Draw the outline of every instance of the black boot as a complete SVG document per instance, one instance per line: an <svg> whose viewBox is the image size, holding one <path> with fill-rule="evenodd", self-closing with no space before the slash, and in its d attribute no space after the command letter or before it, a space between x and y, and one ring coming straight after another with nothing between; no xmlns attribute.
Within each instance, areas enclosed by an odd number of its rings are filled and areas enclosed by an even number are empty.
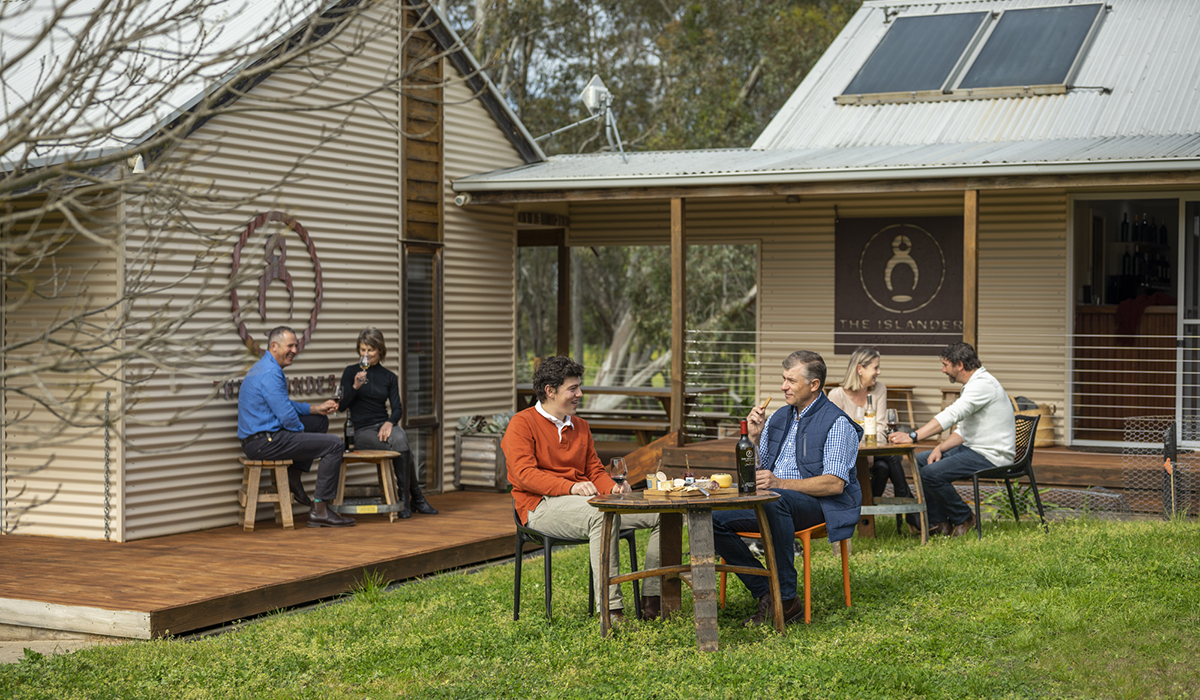
<svg viewBox="0 0 1200 700"><path fill-rule="evenodd" d="M411 506L412 510L418 513L429 515L438 514L439 511L432 506L425 498L421 490L416 471L415 462L410 451L407 455L407 460L409 471L409 485L411 500Z"/></svg>
<svg viewBox="0 0 1200 700"><path fill-rule="evenodd" d="M399 500L400 509L397 513L398 517L402 519L412 518L412 514L409 504L408 472L404 463L406 459L407 452L401 454L401 456L393 459L393 471L396 478L397 496Z"/></svg>
<svg viewBox="0 0 1200 700"><path fill-rule="evenodd" d="M311 528L328 527L350 527L356 524L353 519L342 515L330 509L324 501L316 501L308 516L307 523L307 527Z"/></svg>
<svg viewBox="0 0 1200 700"><path fill-rule="evenodd" d="M307 494L302 483L301 478L303 473L299 468L293 467L288 468L289 489L298 504L307 507L312 508L313 502Z"/></svg>

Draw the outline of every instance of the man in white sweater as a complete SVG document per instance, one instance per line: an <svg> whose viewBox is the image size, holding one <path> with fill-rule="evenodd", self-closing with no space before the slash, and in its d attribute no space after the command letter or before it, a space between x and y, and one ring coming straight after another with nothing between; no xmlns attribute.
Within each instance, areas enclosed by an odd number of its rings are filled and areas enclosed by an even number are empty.
<svg viewBox="0 0 1200 700"><path fill-rule="evenodd" d="M1011 402L998 380L982 366L971 344L960 342L947 346L941 353L942 371L951 381L964 384L960 398L919 429L906 434L898 432L889 434L889 443L906 444L933 436L957 424L957 429L932 451L918 453L917 460L925 491L931 532L960 537L976 525L973 511L957 494L953 483L983 469L1011 464L1015 455L1015 420Z"/></svg>

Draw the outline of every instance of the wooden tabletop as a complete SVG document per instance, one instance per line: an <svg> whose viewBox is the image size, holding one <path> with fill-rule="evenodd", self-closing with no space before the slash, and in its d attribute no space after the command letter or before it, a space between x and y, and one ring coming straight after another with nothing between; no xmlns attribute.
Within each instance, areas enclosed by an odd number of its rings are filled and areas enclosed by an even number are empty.
<svg viewBox="0 0 1200 700"><path fill-rule="evenodd" d="M768 503L780 499L779 494L768 490L761 491L751 494L739 494L735 496L707 498L703 496L691 498L646 498L642 490L624 494L603 494L592 497L588 503L605 512L672 512L683 513L692 510L723 510L749 508L761 503Z"/></svg>

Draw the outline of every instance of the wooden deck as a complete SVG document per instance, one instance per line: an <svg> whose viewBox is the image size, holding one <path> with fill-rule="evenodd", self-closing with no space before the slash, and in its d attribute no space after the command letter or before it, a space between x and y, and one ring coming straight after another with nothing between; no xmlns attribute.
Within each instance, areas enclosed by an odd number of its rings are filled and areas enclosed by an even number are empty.
<svg viewBox="0 0 1200 700"><path fill-rule="evenodd" d="M358 526L346 529L307 529L301 515L294 530L284 530L272 521L260 521L250 534L235 526L125 543L14 535L0 537L0 556L5 574L0 577L0 623L142 639L183 633L345 593L356 585L365 570L378 571L387 579L397 581L513 555L515 530L509 494L459 491L428 498L441 514L388 523L386 515L356 517Z"/></svg>

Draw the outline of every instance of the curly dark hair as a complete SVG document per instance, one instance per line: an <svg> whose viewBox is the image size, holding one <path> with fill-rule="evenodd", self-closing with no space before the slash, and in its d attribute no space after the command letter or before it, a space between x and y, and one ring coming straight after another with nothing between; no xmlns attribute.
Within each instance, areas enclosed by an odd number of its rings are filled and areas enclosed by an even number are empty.
<svg viewBox="0 0 1200 700"><path fill-rule="evenodd" d="M981 363L973 346L965 342L957 342L949 345L942 350L940 357L952 364L961 364L964 370L971 371L981 367Z"/></svg>
<svg viewBox="0 0 1200 700"><path fill-rule="evenodd" d="M558 388L569 378L576 377L582 378L584 374L584 367L567 356L552 356L542 360L535 371L532 380L537 397L540 402L545 402L547 397L545 390L547 386Z"/></svg>

